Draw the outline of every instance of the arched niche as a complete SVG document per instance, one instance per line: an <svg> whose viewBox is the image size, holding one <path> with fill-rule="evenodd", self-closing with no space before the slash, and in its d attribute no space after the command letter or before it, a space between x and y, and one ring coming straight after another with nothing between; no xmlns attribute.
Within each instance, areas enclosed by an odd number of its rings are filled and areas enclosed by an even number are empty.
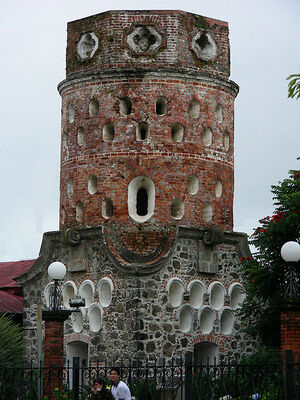
<svg viewBox="0 0 300 400"><path fill-rule="evenodd" d="M202 212L202 217L204 222L211 222L212 220L213 212L212 205L208 203L206 203L203 205Z"/></svg>
<svg viewBox="0 0 300 400"><path fill-rule="evenodd" d="M72 198L74 189L73 179L71 177L67 180L66 189L67 197L70 198Z"/></svg>
<svg viewBox="0 0 300 400"><path fill-rule="evenodd" d="M115 133L114 126L112 123L108 123L103 125L102 132L103 141L106 142L112 142L114 138Z"/></svg>
<svg viewBox="0 0 300 400"><path fill-rule="evenodd" d="M121 115L127 115L131 114L132 110L132 103L130 99L131 98L125 97L123 98L119 98L119 111Z"/></svg>
<svg viewBox="0 0 300 400"><path fill-rule="evenodd" d="M156 99L155 108L156 114L161 116L167 114L168 108L168 101L165 97L161 96L160 96Z"/></svg>
<svg viewBox="0 0 300 400"><path fill-rule="evenodd" d="M171 278L168 282L166 286L166 289L168 293L168 300L170 304L174 307L177 307L181 305L183 299L184 289L184 285L182 281L178 278Z"/></svg>
<svg viewBox="0 0 300 400"><path fill-rule="evenodd" d="M99 301L102 307L107 307L111 304L114 287L112 280L110 278L104 277L106 278L102 278L98 284L97 289L98 295L99 297Z"/></svg>
<svg viewBox="0 0 300 400"><path fill-rule="evenodd" d="M184 128L180 123L176 123L172 125L172 138L174 142L178 142L178 143L183 141L184 135Z"/></svg>
<svg viewBox="0 0 300 400"><path fill-rule="evenodd" d="M90 117L94 117L98 115L99 111L99 102L97 98L92 98L89 104L89 113Z"/></svg>
<svg viewBox="0 0 300 400"><path fill-rule="evenodd" d="M140 141L147 140L149 137L149 126L147 122L139 122L136 128L136 140Z"/></svg>
<svg viewBox="0 0 300 400"><path fill-rule="evenodd" d="M189 106L189 116L192 118L199 118L200 114L200 101L195 98L193 98L190 103Z"/></svg>
<svg viewBox="0 0 300 400"><path fill-rule="evenodd" d="M70 308L69 304L69 300L73 298L77 295L78 290L76 284L72 281L68 281L64 283L62 291L63 299L63 304L65 308Z"/></svg>
<svg viewBox="0 0 300 400"><path fill-rule="evenodd" d="M86 280L80 285L79 290L79 296L85 299L85 307L89 307L92 304L94 297L95 290L93 281L88 280Z"/></svg>
<svg viewBox="0 0 300 400"><path fill-rule="evenodd" d="M82 222L83 220L83 204L79 201L76 205L76 221L78 222Z"/></svg>
<svg viewBox="0 0 300 400"><path fill-rule="evenodd" d="M77 333L81 332L83 328L84 314L83 310L80 308L78 312L73 312L71 315L72 326L75 333Z"/></svg>
<svg viewBox="0 0 300 400"><path fill-rule="evenodd" d="M232 284L231 284L228 290L228 293L230 297L230 304L232 309L235 310L241 307L244 300L245 300L246 296L245 290L241 284L239 283L234 283Z"/></svg>
<svg viewBox="0 0 300 400"><path fill-rule="evenodd" d="M224 305L225 295L225 289L222 283L217 281L218 282L213 282L209 285L208 290L210 304L212 308L216 310L220 310Z"/></svg>
<svg viewBox="0 0 300 400"><path fill-rule="evenodd" d="M198 193L199 189L199 178L193 174L188 177L187 187L189 194L194 195L196 195Z"/></svg>
<svg viewBox="0 0 300 400"><path fill-rule="evenodd" d="M210 307L209 306L205 306L200 309L199 316L199 322L200 330L202 334L208 334L212 332L214 324L216 317L215 311Z"/></svg>
<svg viewBox="0 0 300 400"><path fill-rule="evenodd" d="M222 124L223 120L223 108L221 104L220 103L216 106L215 113L216 119L219 124Z"/></svg>
<svg viewBox="0 0 300 400"><path fill-rule="evenodd" d="M206 291L204 284L200 281L198 280L194 280L189 283L187 289L189 293L189 301L192 307L196 309L198 309L203 306L203 301L204 295Z"/></svg>
<svg viewBox="0 0 300 400"><path fill-rule="evenodd" d="M90 305L88 311L88 317L90 330L95 333L99 332L102 326L102 318L103 312L101 307L100 304L96 303L94 303Z"/></svg>
<svg viewBox="0 0 300 400"><path fill-rule="evenodd" d="M188 333L192 331L193 327L194 319L194 311L189 305L185 305L178 310L179 320L179 330L184 333Z"/></svg>
<svg viewBox="0 0 300 400"><path fill-rule="evenodd" d="M47 285L44 289L44 296L46 304L47 309L48 308L50 307L51 299L50 301L54 288L54 283L52 282L48 284Z"/></svg>
<svg viewBox="0 0 300 400"><path fill-rule="evenodd" d="M93 195L94 194L97 192L98 180L96 176L94 175L90 175L88 178L88 192Z"/></svg>
<svg viewBox="0 0 300 400"><path fill-rule="evenodd" d="M154 212L155 202L155 187L153 182L148 178L144 176L138 176L131 181L128 186L128 210L129 216L133 219L138 222L144 222L151 218Z"/></svg>
<svg viewBox="0 0 300 400"><path fill-rule="evenodd" d="M229 307L225 307L220 311L219 315L220 321L220 329L222 334L225 335L231 335L233 331L234 325L234 316L232 311Z"/></svg>
<svg viewBox="0 0 300 400"><path fill-rule="evenodd" d="M68 119L69 123L73 123L75 119L75 108L74 104L70 104L68 108Z"/></svg>
<svg viewBox="0 0 300 400"><path fill-rule="evenodd" d="M112 218L114 210L113 204L113 202L110 198L106 198L102 200L101 210L102 214L102 216L106 219Z"/></svg>
<svg viewBox="0 0 300 400"><path fill-rule="evenodd" d="M84 145L84 136L85 136L84 132L84 128L82 127L80 127L77 131L77 144L80 146Z"/></svg>
<svg viewBox="0 0 300 400"><path fill-rule="evenodd" d="M184 214L184 202L180 199L176 199L172 202L171 209L171 215L175 220L179 220L183 218Z"/></svg>
<svg viewBox="0 0 300 400"><path fill-rule="evenodd" d="M228 151L230 147L230 138L228 133L226 131L223 136L223 144L225 151Z"/></svg>
<svg viewBox="0 0 300 400"><path fill-rule="evenodd" d="M219 178L217 181L216 179L215 188L215 194L217 198L220 198L222 196L223 190L222 182Z"/></svg>
<svg viewBox="0 0 300 400"><path fill-rule="evenodd" d="M204 128L203 133L203 142L205 146L210 146L212 143L212 132L210 128L209 127L205 127L207 128Z"/></svg>

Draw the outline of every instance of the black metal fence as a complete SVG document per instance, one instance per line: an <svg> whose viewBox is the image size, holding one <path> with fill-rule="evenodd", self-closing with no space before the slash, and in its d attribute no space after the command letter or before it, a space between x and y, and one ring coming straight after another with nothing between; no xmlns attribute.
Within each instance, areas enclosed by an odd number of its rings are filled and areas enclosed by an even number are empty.
<svg viewBox="0 0 300 400"><path fill-rule="evenodd" d="M285 355L285 361L283 367L281 363L255 364L249 364L235 361L216 363L212 365L205 363L194 365L191 355L187 355L185 359L174 359L167 363L164 359L159 362L133 361L114 363L110 362L96 363L85 366L79 364L79 359L75 357L72 362L61 368L53 366L0 365L0 400L44 400L48 399L63 400L86 400L90 398L92 380L98 376L104 377L109 385L109 374L111 366L116 365L120 367L122 378L129 385L132 394L136 400L230 400L259 400L300 400L300 358L294 360L292 352L288 351ZM55 388L51 383L55 382Z"/></svg>

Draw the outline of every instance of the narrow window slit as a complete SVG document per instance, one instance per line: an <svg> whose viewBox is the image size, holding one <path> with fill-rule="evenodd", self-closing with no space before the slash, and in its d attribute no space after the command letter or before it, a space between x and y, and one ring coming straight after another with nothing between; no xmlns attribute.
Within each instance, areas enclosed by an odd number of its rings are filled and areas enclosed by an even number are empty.
<svg viewBox="0 0 300 400"><path fill-rule="evenodd" d="M148 193L146 189L144 188L140 188L137 193L136 211L138 216L144 216L148 214Z"/></svg>

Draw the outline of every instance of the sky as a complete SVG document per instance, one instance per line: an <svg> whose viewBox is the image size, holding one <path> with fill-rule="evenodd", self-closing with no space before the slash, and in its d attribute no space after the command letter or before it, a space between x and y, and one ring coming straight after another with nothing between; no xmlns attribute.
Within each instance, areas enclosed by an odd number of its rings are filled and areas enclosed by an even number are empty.
<svg viewBox="0 0 300 400"><path fill-rule="evenodd" d="M300 101L287 99L287 76L300 71L300 0L220 0L152 1L123 1L111 0L108 6L99 1L59 0L0 0L0 162L0 262L38 258L43 232L58 230L59 206L60 113L61 99L56 85L65 78L66 22L109 10L134 9L175 9L223 20L229 22L231 53L231 79L241 87L235 103L235 175L234 230L251 235L260 218L271 214L274 209L270 186L287 177L289 169L300 169L300 133Z"/></svg>

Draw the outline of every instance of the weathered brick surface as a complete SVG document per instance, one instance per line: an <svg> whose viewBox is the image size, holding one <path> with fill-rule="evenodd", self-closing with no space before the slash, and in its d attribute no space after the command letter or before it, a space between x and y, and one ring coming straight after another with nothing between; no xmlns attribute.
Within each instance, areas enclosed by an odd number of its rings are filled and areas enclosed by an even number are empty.
<svg viewBox="0 0 300 400"><path fill-rule="evenodd" d="M283 355L285 350L292 350L296 354L300 354L300 308L298 304L298 309L290 310L286 310L281 312L281 350Z"/></svg>
<svg viewBox="0 0 300 400"><path fill-rule="evenodd" d="M156 11L110 11L68 23L67 70L67 78L79 73L96 72L110 70L115 70L120 68L150 70L156 71L162 68L215 75L228 79L230 71L228 32L228 23L181 11ZM148 54L138 55L131 51L126 44L126 36L132 27L141 25L154 26L164 39L164 43L157 52ZM211 33L217 42L218 50L218 55L213 63L204 63L196 58L191 49L191 41L193 36L197 34L201 29ZM91 31L95 33L99 40L99 47L93 58L82 62L76 53L76 47L82 34Z"/></svg>

